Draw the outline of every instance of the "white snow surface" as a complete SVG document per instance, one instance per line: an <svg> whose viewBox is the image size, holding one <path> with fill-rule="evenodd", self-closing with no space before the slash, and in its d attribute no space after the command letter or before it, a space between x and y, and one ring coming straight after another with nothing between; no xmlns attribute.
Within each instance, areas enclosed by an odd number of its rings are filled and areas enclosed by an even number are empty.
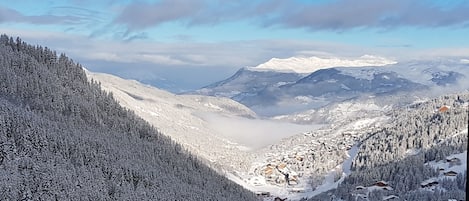
<svg viewBox="0 0 469 201"><path fill-rule="evenodd" d="M364 55L357 58L347 58L331 57L327 58L313 57L292 57L284 59L274 58L271 59L267 62L259 65L255 67L250 67L249 70L260 71L277 71L286 72L307 73L311 73L318 70L323 69L334 67L353 67L376 66L383 66L397 63L397 62L383 57L368 55Z"/></svg>

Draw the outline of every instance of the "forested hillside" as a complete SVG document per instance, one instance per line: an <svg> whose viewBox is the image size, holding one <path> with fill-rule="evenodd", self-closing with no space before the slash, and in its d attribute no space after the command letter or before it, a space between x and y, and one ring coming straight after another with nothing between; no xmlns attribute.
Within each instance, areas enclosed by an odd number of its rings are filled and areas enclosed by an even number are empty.
<svg viewBox="0 0 469 201"><path fill-rule="evenodd" d="M154 128L131 112L121 107L110 94L102 91L98 82L89 82L81 66L68 58L44 47L28 45L20 40L3 35L0 38L0 200L256 200L254 195L211 170L168 138L162 135Z"/></svg>
<svg viewBox="0 0 469 201"><path fill-rule="evenodd" d="M451 199L466 200L467 167L461 153L467 153L468 137L469 93L455 95L448 95L422 103L415 104L403 109L393 111L390 115L392 120L390 124L375 132L366 135L370 136L360 142L358 152L352 164L352 172L336 190L316 197L310 200L382 200L393 197L399 200L447 200ZM453 157L459 153L460 157Z"/></svg>

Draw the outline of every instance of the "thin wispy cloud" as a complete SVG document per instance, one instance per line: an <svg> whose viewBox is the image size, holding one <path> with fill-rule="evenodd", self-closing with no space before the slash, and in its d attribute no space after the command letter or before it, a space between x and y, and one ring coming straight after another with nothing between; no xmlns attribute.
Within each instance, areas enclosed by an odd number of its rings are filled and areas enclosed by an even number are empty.
<svg viewBox="0 0 469 201"><path fill-rule="evenodd" d="M232 21L244 20L248 19L253 20L269 19L269 15L273 10L277 10L278 6L285 5L279 1L262 1L242 0L238 1L218 0L193 0L189 1L181 0L163 0L152 3L146 2L137 2L128 4L118 15L114 21L115 24L121 24L126 25L129 29L134 30L143 29L160 25L164 23L173 22L177 22L188 26L215 25Z"/></svg>
<svg viewBox="0 0 469 201"><path fill-rule="evenodd" d="M220 0L216 1L200 0L187 1L179 0L165 0L154 3L137 2L128 4L119 15L114 22L118 24L124 24L133 30L147 28L169 22L181 22L192 26L223 23L227 21L242 20L250 21L261 26L280 26L292 28L306 28L310 30L343 30L357 28L391 28L403 26L434 27L442 27L458 25L464 26L469 24L469 2L460 2L457 6L445 7L440 7L423 0L414 1L400 0L385 1L365 0L346 1L340 0L322 4L309 4L298 1L257 1L248 3L244 1L226 1Z"/></svg>
<svg viewBox="0 0 469 201"><path fill-rule="evenodd" d="M77 16L65 15L62 16L46 14L42 15L25 15L21 13L16 10L3 7L0 7L0 23L4 23L13 22L19 23L42 24L77 24L82 22L85 18Z"/></svg>
<svg viewBox="0 0 469 201"><path fill-rule="evenodd" d="M0 23L11 22L38 24L44 24L81 25L87 29L89 36L96 37L107 35L113 35L125 41L140 39L148 29L156 28L166 23L175 23L181 26L191 27L204 26L220 26L229 22L246 22L260 29L272 27L282 29L303 29L311 31L341 31L359 28L368 28L382 30L394 29L401 27L464 27L469 25L469 1L457 1L450 6L438 5L431 1L419 0L414 1L402 0L387 0L383 1L367 0L358 0L352 1L338 0L318 4L301 1L276 0L270 1L258 0L254 1L250 0L231 1L227 0L162 0L152 2L144 1L132 1L128 3L117 1L110 1L104 4L108 8L86 8L83 2L78 1L73 5L54 6L40 15L29 15L7 7L0 7Z"/></svg>
<svg viewBox="0 0 469 201"><path fill-rule="evenodd" d="M127 25L131 29L140 29L158 25L165 22L176 21L181 20L195 16L204 6L200 1L171 0L170 0L165 0L154 3L140 2L132 3L126 6L122 11L117 17L114 22L117 23L121 23Z"/></svg>
<svg viewBox="0 0 469 201"><path fill-rule="evenodd" d="M448 8L438 7L428 1L415 1L399 0L385 1L365 0L345 1L343 0L321 5L310 5L294 11L284 13L276 23L291 27L304 27L313 30L319 30L323 29L332 30L340 30L358 28L390 28L402 26L433 27L442 27L458 25L463 26L469 24L469 2L462 2L459 6Z"/></svg>

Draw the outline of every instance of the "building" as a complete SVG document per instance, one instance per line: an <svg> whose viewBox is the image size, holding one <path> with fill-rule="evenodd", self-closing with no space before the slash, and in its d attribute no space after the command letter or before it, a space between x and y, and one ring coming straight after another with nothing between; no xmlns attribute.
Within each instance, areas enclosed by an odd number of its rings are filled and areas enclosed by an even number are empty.
<svg viewBox="0 0 469 201"><path fill-rule="evenodd" d="M456 176L459 174L457 172L453 171L447 171L449 172L445 172L444 175L447 176Z"/></svg>
<svg viewBox="0 0 469 201"><path fill-rule="evenodd" d="M390 185L386 182L384 181L383 181L379 181L375 183L375 186L382 187L386 187Z"/></svg>

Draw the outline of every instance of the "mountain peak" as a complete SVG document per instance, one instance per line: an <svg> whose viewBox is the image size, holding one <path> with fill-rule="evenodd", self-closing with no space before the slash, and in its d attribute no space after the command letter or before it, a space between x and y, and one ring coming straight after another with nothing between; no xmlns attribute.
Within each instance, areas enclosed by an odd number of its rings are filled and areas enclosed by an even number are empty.
<svg viewBox="0 0 469 201"><path fill-rule="evenodd" d="M325 58L315 57L292 57L284 59L274 58L271 59L267 62L259 65L255 67L251 67L248 69L255 71L282 71L286 72L307 73L311 73L317 70L322 69L334 67L352 67L375 66L383 66L397 63L397 62L383 57L368 55L364 55L357 58L347 58L331 57Z"/></svg>

